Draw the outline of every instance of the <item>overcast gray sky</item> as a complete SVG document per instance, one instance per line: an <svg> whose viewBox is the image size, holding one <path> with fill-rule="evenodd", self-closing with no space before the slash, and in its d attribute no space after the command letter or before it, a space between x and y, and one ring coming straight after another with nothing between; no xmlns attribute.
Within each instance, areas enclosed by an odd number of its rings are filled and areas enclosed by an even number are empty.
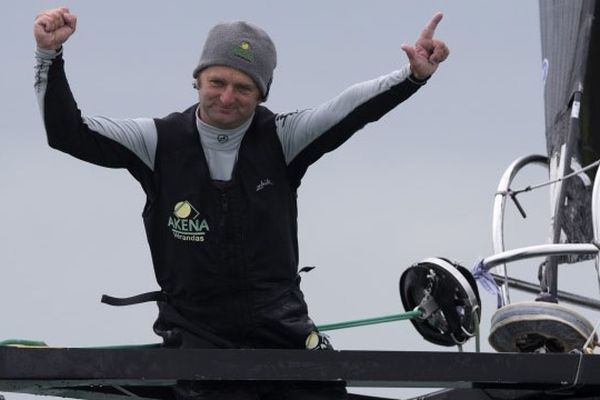
<svg viewBox="0 0 600 400"><path fill-rule="evenodd" d="M157 313L152 303L117 309L98 303L103 292L123 297L156 288L141 218L144 196L137 183L124 171L105 169L87 164L48 148L33 89L33 18L39 10L67 4L78 17L78 30L64 48L67 74L79 106L85 113L122 117L160 117L196 102L191 75L208 29L220 21L242 19L257 23L270 33L278 48L278 65L267 106L278 113L317 105L354 83L399 69L407 60L399 45L412 42L436 10L446 14L435 35L449 43L451 56L422 90L377 123L367 126L342 147L310 168L299 190L300 265L317 265L302 281L312 317L318 324L402 312L397 280L408 266L430 256L445 256L470 268L478 259L492 254L491 235L492 202L499 178L511 161L522 155L545 152L538 3L533 0L377 1L309 0L300 2L250 1L72 1L68 3L26 0L7 3L0 31L4 41L0 80L1 111L0 126L0 265L3 271L0 280L0 338L37 338L57 347L156 342L150 327ZM408 321L330 333L338 349L445 350L423 341ZM550 199L545 191L521 199L531 218L522 222L510 206L506 238L510 247L546 242ZM495 298L482 292L484 350ZM570 280L577 291L596 293L592 272L585 270L583 280ZM544 181L546 172L534 169L519 180L523 185ZM537 262L517 266L515 274L533 281ZM410 396L418 391L363 389L359 392Z"/></svg>

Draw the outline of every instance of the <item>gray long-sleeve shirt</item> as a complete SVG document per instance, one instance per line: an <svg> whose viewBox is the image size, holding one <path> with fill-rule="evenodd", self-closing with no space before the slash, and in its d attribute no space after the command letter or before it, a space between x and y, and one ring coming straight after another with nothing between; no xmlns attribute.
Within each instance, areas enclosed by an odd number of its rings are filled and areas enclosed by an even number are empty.
<svg viewBox="0 0 600 400"><path fill-rule="evenodd" d="M401 82L409 79L410 69L407 64L402 69L372 80L353 85L334 98L314 108L288 113L277 114L276 128L285 158L288 164L307 146L363 104ZM125 147L137 156L148 168L153 169L157 144L157 132L153 118L118 119L101 116L90 116L81 114L82 121L89 129ZM251 118L240 127L229 130L220 129L209 125L197 118L197 127L212 179L226 181L230 180L242 139L251 121ZM36 70L35 89L42 116L47 112L46 97L48 81L48 72L53 62L63 50L52 51L36 49ZM411 80L415 87L421 84Z"/></svg>

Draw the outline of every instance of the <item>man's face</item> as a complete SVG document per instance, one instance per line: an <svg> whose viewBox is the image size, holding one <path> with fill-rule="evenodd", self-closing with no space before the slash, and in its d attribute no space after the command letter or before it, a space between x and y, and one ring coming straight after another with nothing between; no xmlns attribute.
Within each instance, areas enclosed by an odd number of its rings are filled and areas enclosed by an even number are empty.
<svg viewBox="0 0 600 400"><path fill-rule="evenodd" d="M222 129L231 129L239 127L251 117L260 101L260 91L250 76L238 70L224 66L212 66L203 70L198 77L199 107L199 116L202 121L212 126Z"/></svg>

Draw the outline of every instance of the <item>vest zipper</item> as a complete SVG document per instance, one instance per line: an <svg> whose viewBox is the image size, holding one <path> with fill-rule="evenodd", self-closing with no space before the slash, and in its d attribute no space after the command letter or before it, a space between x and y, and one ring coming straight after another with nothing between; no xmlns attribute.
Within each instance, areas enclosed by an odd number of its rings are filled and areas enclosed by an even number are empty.
<svg viewBox="0 0 600 400"><path fill-rule="evenodd" d="M225 192L223 190L221 193L221 209L223 213L227 213L228 211L229 206L228 205L228 200Z"/></svg>

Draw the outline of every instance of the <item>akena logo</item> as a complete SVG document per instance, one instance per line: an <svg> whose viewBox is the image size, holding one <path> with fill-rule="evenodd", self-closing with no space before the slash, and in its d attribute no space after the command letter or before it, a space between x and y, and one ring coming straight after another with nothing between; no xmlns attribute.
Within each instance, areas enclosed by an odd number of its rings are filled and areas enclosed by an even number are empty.
<svg viewBox="0 0 600 400"><path fill-rule="evenodd" d="M211 230L210 229L206 219L201 219L200 214L189 201L185 200L177 203L174 208L173 214L169 216L168 225L171 228L174 238L185 241L189 241L204 242L206 233Z"/></svg>

